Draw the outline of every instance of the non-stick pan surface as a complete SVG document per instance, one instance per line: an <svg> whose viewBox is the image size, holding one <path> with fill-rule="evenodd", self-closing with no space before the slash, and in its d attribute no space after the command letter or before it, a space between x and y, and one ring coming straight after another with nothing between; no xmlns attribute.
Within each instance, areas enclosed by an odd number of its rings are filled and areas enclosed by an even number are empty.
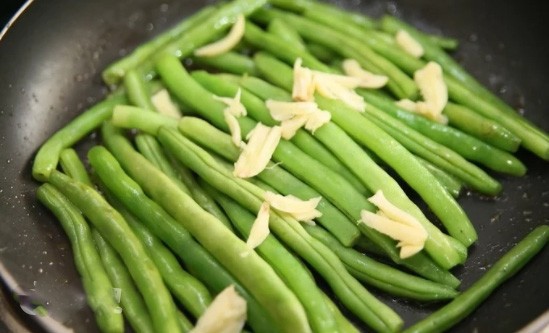
<svg viewBox="0 0 549 333"><path fill-rule="evenodd" d="M10 274L9 288L15 281L33 302L42 304L53 319L80 332L95 332L97 328L92 315L86 304L67 239L58 223L35 199L36 182L31 179L31 166L34 154L42 142L70 119L101 98L107 92L100 79L100 72L107 64L204 5L207 1L175 0L103 0L85 1L63 0L34 0L3 37L0 43L0 259L4 281ZM543 9L529 6L524 1L472 0L456 0L356 1L340 1L343 6L375 15L388 11L401 16L425 30L457 37L462 43L455 56L472 74L543 129L549 130L549 69ZM537 225L549 223L549 165L526 152L520 152L519 156L530 169L524 178L510 178L496 175L504 184L504 192L494 199L466 193L459 200L479 231L479 242L470 250L470 257L465 266L455 270L465 289L490 267L492 263ZM549 254L547 249L508 282L466 320L455 328L455 332L514 332L543 313L549 306L549 289L547 285ZM405 302L381 296L402 315L408 325L427 315L434 307ZM83 156L93 137L78 146Z"/></svg>

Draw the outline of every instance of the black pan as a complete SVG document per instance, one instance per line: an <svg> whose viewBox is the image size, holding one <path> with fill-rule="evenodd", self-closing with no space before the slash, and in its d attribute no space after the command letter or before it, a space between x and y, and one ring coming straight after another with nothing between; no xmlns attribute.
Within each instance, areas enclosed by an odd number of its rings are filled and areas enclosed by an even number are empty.
<svg viewBox="0 0 549 333"><path fill-rule="evenodd" d="M14 287L14 280L30 300L44 305L52 319L81 332L95 332L97 328L83 296L81 284L74 267L67 239L58 224L46 210L37 203L34 194L38 184L30 177L33 156L42 142L70 119L102 97L107 92L100 79L100 71L108 64L134 47L200 8L207 1L175 0L103 0L85 1L63 0L34 0L19 17L0 42L0 262L4 268L2 277L12 276L8 287ZM378 15L386 11L397 14L426 30L457 37L462 44L455 56L476 77L531 120L547 131L549 127L547 108L549 104L549 69L544 17L541 8L529 8L523 1L476 0L456 0L356 1L340 1L343 6ZM536 225L549 223L549 164L521 150L519 156L529 168L527 176L519 179L496 175L504 184L504 191L496 200L466 193L459 199L480 233L478 244L471 248L470 257L465 266L455 271L465 288L478 278L498 258ZM514 332L539 316L548 308L549 292L547 286L549 254L547 249L501 288L471 316L455 328L455 332ZM434 307L396 301L381 295L401 314L408 325L427 315ZM78 146L83 155L89 143Z"/></svg>

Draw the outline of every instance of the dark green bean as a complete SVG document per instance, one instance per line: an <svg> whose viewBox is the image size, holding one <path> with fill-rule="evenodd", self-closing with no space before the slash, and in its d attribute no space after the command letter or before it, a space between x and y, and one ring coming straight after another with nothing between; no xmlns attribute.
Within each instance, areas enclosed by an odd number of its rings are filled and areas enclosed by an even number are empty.
<svg viewBox="0 0 549 333"><path fill-rule="evenodd" d="M247 301L248 319L250 325L256 332L280 332L278 325L273 320L241 284L233 278L219 262L215 259L200 245L194 239L182 225L175 220L157 204L146 196L138 185L121 170L117 164L113 164L119 177L112 177L108 176L102 179L104 183L115 196L155 235L166 243L181 259L192 274L206 284L213 294L217 294L230 285L235 285L236 289ZM116 131L111 124L105 123L102 128L102 136L105 143L111 151L120 156L122 161L126 161L125 156L129 154L131 158L137 155L129 141Z"/></svg>
<svg viewBox="0 0 549 333"><path fill-rule="evenodd" d="M149 195L160 203L162 207L188 228L201 244L224 264L227 269L241 281L280 325L281 329L288 332L306 332L310 331L303 308L295 296L284 284L269 265L260 258L256 253L252 251L217 219L200 208L188 195L183 192L166 176L153 166L144 158L132 152L125 152L125 154L117 154L127 170L145 189ZM96 159L90 159L95 169L99 167L92 162L107 161L101 166L106 169L105 177L112 177L112 168L120 168L115 159L104 149L97 149L91 150L98 155Z"/></svg>
<svg viewBox="0 0 549 333"><path fill-rule="evenodd" d="M209 292L203 284L187 272L183 270L179 263L173 254L162 244L160 240L153 235L130 213L119 203L115 204L112 200L114 206L121 214L125 219L136 235L145 246L147 252L157 267L166 285L173 295L184 307L190 314L197 318L203 313L211 302L211 296Z"/></svg>
<svg viewBox="0 0 549 333"><path fill-rule="evenodd" d="M319 227L311 227L307 226L306 229L311 235L322 242L336 253L353 276L362 281L393 295L424 301L444 300L454 298L458 293L453 289L445 285L426 280L407 273L402 272L389 266L378 262L352 249L343 246L327 232Z"/></svg>
<svg viewBox="0 0 549 333"><path fill-rule="evenodd" d="M81 276L87 301L95 315L96 321L100 329L106 332L124 332L124 326L123 318L114 297L113 287L94 244L90 228L78 208L73 205L60 191L50 184L44 184L37 189L37 198L43 204L56 216L68 236L70 241L77 270Z"/></svg>
<svg viewBox="0 0 549 333"><path fill-rule="evenodd" d="M96 229L92 231L96 247L99 253L106 271L114 287L120 289L120 302L123 314L134 330L138 333L153 333L154 331L151 319L143 299L136 287L126 267L116 252L104 239Z"/></svg>
<svg viewBox="0 0 549 333"><path fill-rule="evenodd" d="M526 171L526 167L516 158L512 155L487 144L454 128L431 121L423 117L401 109L392 101L362 89L359 93L365 98L365 101L374 105L381 110L435 141L448 147L465 158L482 164L496 171L518 176L524 175ZM374 116L378 114L372 112ZM453 105L448 107L452 109Z"/></svg>
<svg viewBox="0 0 549 333"><path fill-rule="evenodd" d="M356 176L327 149L311 134L303 129L299 129L291 140L295 145L310 156L314 158L342 176L361 193L368 195L369 193ZM273 99L274 96L263 98L258 98L256 93L258 89L266 89L259 94L268 96L277 87L269 88L264 81L262 85L257 85L251 93L247 89L241 90L241 101L247 110L249 116L257 121L269 126L273 126L279 124L271 116L269 111L265 105L264 99ZM222 79L223 78L201 71L192 73L192 77L199 83L212 92L218 95L229 96L234 96L239 88L239 85ZM284 101L291 101L291 97L289 93L285 92L283 98L280 91L276 91L279 100ZM258 79L253 82L257 83Z"/></svg>
<svg viewBox="0 0 549 333"><path fill-rule="evenodd" d="M404 73L396 66L372 50L369 46L354 38L329 28L310 19L274 9L260 9L253 15L253 19L264 21L268 21L276 18L281 19L286 23L292 27L305 39L328 47L342 56L348 58L352 58L358 61L362 67L375 73L385 75L389 77L389 81L387 86L394 94L400 98L415 98L418 93L417 87L411 78ZM277 54L278 50L268 50L283 60L283 54Z"/></svg>
<svg viewBox="0 0 549 333"><path fill-rule="evenodd" d="M154 332L151 319L145 304L140 293L136 288L127 269L116 252L103 238L96 229L92 229L91 231L95 246L100 258L106 273L114 288L119 288L121 292L120 297L121 310L130 324L136 332ZM63 150L60 156L60 164L64 172L72 178L92 187L93 185L83 164L74 149L70 148ZM93 258L93 254L89 257ZM101 275L101 271L97 274Z"/></svg>
<svg viewBox="0 0 549 333"><path fill-rule="evenodd" d="M384 16L381 21L381 26L383 30L393 33L400 29L406 30L421 44L425 51L425 57L440 64L446 74L450 76L446 81L450 93L452 98L494 120L506 127L521 139L521 144L527 149L544 159L549 160L549 134L540 129L522 117L510 107L490 92L457 64L452 58L426 38L419 33L411 26L391 16ZM474 101L468 101L467 99L455 96L463 94L472 94L476 96Z"/></svg>
<svg viewBox="0 0 549 333"><path fill-rule="evenodd" d="M451 221L455 224L455 218L461 215L461 223L470 223L461 208L438 182L408 151L392 138L357 112L351 109L341 102L317 96L316 100L321 109L328 111L332 114L332 121L317 130L315 136L322 142L352 170L359 179L373 192L381 189L390 201L407 211L419 220L429 233L429 237L426 243L426 249L433 258L444 268L450 268L463 261L465 257L460 257L456 251L450 245L449 239L427 220L421 211L406 195L394 179L390 176L357 145L337 124L343 125L346 131L352 135L354 139L373 149L378 156L387 161L402 176L402 172L408 173L408 177L417 181L417 177L423 173L425 180L432 182L428 184L423 182L415 183L420 191L430 199L449 201L453 206L448 206L448 202L437 202L437 211L447 214L450 207L454 209L453 216L445 215L446 222ZM265 59L270 59L266 54L260 58L255 57L260 71L270 78L274 76L273 70L276 70L277 76L286 79L291 76L291 68L274 59L269 60L270 65L278 63L275 68L259 64ZM443 198L434 195L437 191L442 192L447 197ZM456 230L467 232L469 238L471 231L460 227ZM402 158L409 159L409 163L402 163ZM475 241L473 237L467 241Z"/></svg>
<svg viewBox="0 0 549 333"><path fill-rule="evenodd" d="M366 111L362 115L383 130L391 136L410 152L426 160L458 178L468 186L482 193L490 195L496 195L501 191L502 187L500 183L478 167L464 159L461 155L443 145L441 145L404 124L398 120L391 117L375 107L367 104Z"/></svg>
<svg viewBox="0 0 549 333"><path fill-rule="evenodd" d="M351 185L341 176L303 152L290 142L281 139L272 157L279 162L294 175L318 190L326 198L343 211L349 212L349 218L357 219L360 214L360 209L364 207L371 207L368 201ZM224 105L212 98L212 94L208 92L191 78L177 59L167 57L158 62L158 70L163 79L176 96L190 104L204 117L221 130L228 131L228 127L223 116ZM238 121L242 130L243 137L256 126L256 122L247 117L239 117Z"/></svg>
<svg viewBox="0 0 549 333"><path fill-rule="evenodd" d="M107 203L100 194L90 187L74 180L57 171L51 171L49 182L65 195L71 198L71 200L89 219L98 230L119 253L137 285L145 300L151 316L156 331L180 332L175 317L175 305L168 291L164 285L161 277L154 264L147 255L142 245L126 223L122 216Z"/></svg>
<svg viewBox="0 0 549 333"><path fill-rule="evenodd" d="M309 321L314 332L332 332L336 331L336 323L333 316L322 297L322 292L315 283L314 279L310 274L292 254L278 241L274 235L270 235L255 249L275 270L292 290L300 300L304 307ZM205 188L213 195L215 199L223 208L244 240L248 238L255 218L252 214L230 198L204 183Z"/></svg>
<svg viewBox="0 0 549 333"><path fill-rule="evenodd" d="M315 11L324 13L329 16L346 21L350 24L360 27L365 30L373 29L377 26L376 22L367 16L356 13L346 11L331 5L319 2L307 0L299 0L295 1L291 0L269 0L269 3L277 7L296 12L301 14L307 11Z"/></svg>
<svg viewBox="0 0 549 333"><path fill-rule="evenodd" d="M237 160L240 153L239 149L235 147L229 135L215 128L207 122L197 118L186 117L181 120L179 126L179 130L189 138L203 147L213 151L228 160L233 162ZM274 163L270 163L266 169L257 176L257 177L275 188L280 192L285 195L291 194L305 200L317 197L321 197L321 194L296 178L293 175ZM316 220L332 233L343 244L351 246L360 235L354 223L350 220L327 200L323 199L318 204L317 208L323 215Z"/></svg>
<svg viewBox="0 0 549 333"><path fill-rule="evenodd" d="M399 329L402 323L400 318L389 308L369 294L356 280L349 275L335 254L326 247L308 235L298 221L288 216L272 212L270 220L270 228L282 240L315 268L325 279L330 285L341 301L353 312L376 330L394 331ZM161 128L158 135L158 140L184 164L217 189L233 198L250 211L257 213L263 201L264 191L250 183L244 180L234 177L231 172L223 167L209 154L176 131L168 128Z"/></svg>
<svg viewBox="0 0 549 333"><path fill-rule="evenodd" d="M495 147L511 152L516 152L520 144L520 139L498 123L487 118L461 105L452 103L448 103L443 111L449 120L449 124Z"/></svg>
<svg viewBox="0 0 549 333"><path fill-rule="evenodd" d="M325 72L333 72L332 69L315 58L304 49L297 49L278 36L264 31L249 21L246 24L246 30L244 35L244 39L255 47L275 54L289 64L293 65L297 58L302 58L304 66L317 70Z"/></svg>
<svg viewBox="0 0 549 333"><path fill-rule="evenodd" d="M34 178L40 181L44 181L48 180L50 174L57 166L60 154L62 150L71 146L95 129L104 121L110 118L112 114L112 110L115 105L126 103L126 98L124 94L120 93L115 93L95 105L76 117L50 137L40 148L34 159L32 174Z"/></svg>
<svg viewBox="0 0 549 333"><path fill-rule="evenodd" d="M543 249L549 240L549 226L545 225L541 225L531 232L504 255L478 280L470 287L451 302L404 331L408 333L433 332L441 332L447 330L470 314L498 287L514 275L525 265L539 252Z"/></svg>

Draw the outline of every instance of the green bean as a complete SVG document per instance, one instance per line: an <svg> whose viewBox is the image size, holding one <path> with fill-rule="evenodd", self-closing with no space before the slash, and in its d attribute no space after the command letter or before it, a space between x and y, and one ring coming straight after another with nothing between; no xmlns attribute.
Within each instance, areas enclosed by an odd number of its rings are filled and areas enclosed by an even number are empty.
<svg viewBox="0 0 549 333"><path fill-rule="evenodd" d="M345 178L360 192L366 195L370 193L366 189L347 167L342 163L328 150L310 134L306 131L300 128L291 140L301 150L325 165ZM260 94L269 96L273 89L269 87L265 84L256 86L251 93L246 89L241 90L241 101L247 110L248 114L257 121L269 126L273 126L279 124L271 116L262 98L258 98L255 93L259 89L265 89ZM201 71L191 73L193 78L207 89L216 94L226 96L234 96L239 88L238 84L228 82L217 76ZM279 91L276 91L278 98L283 101L291 101L291 96L286 91L283 98ZM253 83L257 83L257 78ZM273 96L267 98L273 99Z"/></svg>
<svg viewBox="0 0 549 333"><path fill-rule="evenodd" d="M427 161L421 158L416 156L416 157L441 184L454 198L458 198L460 194L462 187L462 183L455 177L451 175Z"/></svg>
<svg viewBox="0 0 549 333"><path fill-rule="evenodd" d="M297 58L301 58L304 65L313 69L325 72L332 72L332 69L315 58L304 49L298 49L289 44L283 39L276 35L264 31L249 21L246 24L246 30L244 35L244 39L255 47L276 54L284 61L292 65Z"/></svg>
<svg viewBox="0 0 549 333"><path fill-rule="evenodd" d="M450 77L446 81L448 88L452 98L505 126L521 139L521 144L526 148L545 160L549 160L549 135L522 117L510 107L486 89L464 70L449 56L442 50L418 33L416 29L403 22L391 16L385 16L381 21L381 26L383 30L391 32L401 29L406 30L421 44L424 49L426 58L437 62ZM472 94L476 96L475 101L469 101L465 98L455 95L468 95Z"/></svg>
<svg viewBox="0 0 549 333"><path fill-rule="evenodd" d="M544 248L549 239L549 226L545 225L541 225L531 232L504 255L478 280L465 291L451 302L412 326L405 330L405 332L439 332L447 330L470 314L498 287L514 275L525 265L539 252Z"/></svg>
<svg viewBox="0 0 549 333"><path fill-rule="evenodd" d="M272 157L279 162L294 175L318 190L326 198L343 211L353 220L358 218L362 207L372 207L367 200L351 185L341 176L303 152L290 142L281 139ZM224 105L213 99L211 94L193 80L188 74L178 60L171 57L164 57L158 64L159 73L168 86L177 97L192 105L204 117L221 130L228 131L228 127L223 116ZM244 136L255 127L256 123L248 117L239 117L238 120Z"/></svg>
<svg viewBox="0 0 549 333"><path fill-rule="evenodd" d="M331 5L314 1L304 0L290 1L292 0L268 0L273 5L288 10L300 13L303 13L307 11L315 11L324 13L329 16L346 21L350 24L360 27L366 30L372 29L377 26L376 22L372 19L364 15L343 10Z"/></svg>
<svg viewBox="0 0 549 333"><path fill-rule="evenodd" d="M229 135L215 128L207 122L197 118L184 117L180 122L179 130L186 136L203 147L213 151L222 156L228 160L233 162L237 160L240 153L239 149L235 147ZM305 200L317 197L322 197L320 193L310 187L276 164L270 163L264 171L260 173L257 177L275 188L280 192L285 195L291 194ZM343 244L347 246L351 246L359 236L360 234L354 223L350 220L327 200L323 198L319 203L317 208L323 215L316 220L332 233Z"/></svg>
<svg viewBox="0 0 549 333"><path fill-rule="evenodd" d="M438 266L428 257L422 252L418 253L412 257L405 259L401 259L395 251L388 251L391 253L388 258L396 257L395 263L403 266L430 280L450 287L454 289L461 284L459 280L447 271L442 269ZM276 190L260 180L256 180L252 179L251 181L259 187L267 191L276 192ZM368 249L374 249L376 254L383 257L387 257L387 253L381 250L380 247L371 242L367 244L372 246L368 246ZM310 227L305 229L315 237L314 233L309 232ZM362 241L363 245L366 242Z"/></svg>
<svg viewBox="0 0 549 333"><path fill-rule="evenodd" d="M353 312L376 330L393 331L398 330L402 324L401 320L392 310L381 303L370 294L353 278L349 275L340 261L330 250L309 236L297 221L287 216L282 216L273 211L270 220L270 229L321 274L330 285L341 301ZM221 166L208 153L174 130L167 128L161 128L158 135L158 139L166 148L176 155L179 160L218 190L232 197L249 210L256 214L263 200L263 190L241 179L234 177L231 172Z"/></svg>
<svg viewBox="0 0 549 333"><path fill-rule="evenodd" d="M136 136L136 143L138 147L149 160L169 176L173 178L177 185L186 193L190 194L196 200L199 205L222 221L231 230L229 221L212 199L198 187L194 183L185 170L181 170L175 171L173 166L165 155L155 138L147 134L141 134ZM142 76L137 75L135 71L130 70L124 80L129 100L135 105L144 109L157 111L152 103L150 96L146 88L146 83ZM170 120L166 118L166 121Z"/></svg>
<svg viewBox="0 0 549 333"><path fill-rule="evenodd" d="M306 44L307 50L315 57L321 61L327 63L332 63L335 61L339 59L339 58L338 54L331 49L326 47L323 45L316 43L315 43L310 42Z"/></svg>
<svg viewBox="0 0 549 333"><path fill-rule="evenodd" d="M448 231L450 235L467 246L476 241L477 237L475 230L462 208L429 172L406 149L364 117L348 108L340 102L321 98L317 98L320 107L325 110L331 112L333 121L339 124L357 140L371 149L397 172L424 200L439 218ZM407 207L401 207L407 210Z"/></svg>
<svg viewBox="0 0 549 333"><path fill-rule="evenodd" d="M211 295L203 284L191 275L182 269L174 255L162 244L160 240L150 233L135 217L119 204L114 205L126 220L136 235L145 246L150 257L157 267L168 288L177 300L197 319L203 313L211 302Z"/></svg>
<svg viewBox="0 0 549 333"><path fill-rule="evenodd" d="M213 294L218 293L230 285L234 285L239 294L243 296L247 302L248 320L251 327L258 332L280 332L278 325L273 320L241 284L237 281L199 244L195 240L181 224L175 220L155 202L146 197L141 188L121 170L119 164L115 163L110 165L119 177L104 176L102 180L112 193L156 236L164 241L181 259L192 274L206 284ZM118 133L110 123L105 123L102 128L102 136L105 143L111 151L125 161L143 158L135 152L128 140Z"/></svg>
<svg viewBox="0 0 549 333"><path fill-rule="evenodd" d="M92 183L86 170L76 151L72 148L68 148L61 151L59 161L63 172L72 178L88 185L91 185Z"/></svg>
<svg viewBox="0 0 549 333"><path fill-rule="evenodd" d="M135 69L130 69L124 77L124 86L126 90L128 98L131 104L144 109L157 112L156 108L153 104L150 97L145 81L141 74Z"/></svg>
<svg viewBox="0 0 549 333"><path fill-rule="evenodd" d="M260 9L253 15L253 19L264 20L269 20L277 18L281 19L296 30L304 39L323 45L337 52L343 57L352 58L358 61L362 67L375 73L385 75L390 78L387 86L394 94L400 98L416 98L418 91L415 82L393 64L373 51L369 46L363 43L358 40L320 24L307 18L298 16L273 9ZM268 50L278 57L283 58L283 54L277 54L278 50Z"/></svg>
<svg viewBox="0 0 549 333"><path fill-rule="evenodd" d="M153 333L154 331L151 319L141 294L137 290L128 270L116 252L106 241L96 229L92 231L96 247L99 253L106 271L114 287L120 289L120 303L124 315L134 330L139 333Z"/></svg>
<svg viewBox="0 0 549 333"><path fill-rule="evenodd" d="M216 204L214 200L197 185L189 171L168 158L165 154L160 145L155 139L151 140L147 137L140 135L135 138L136 145L140 153L148 160L165 174L171 178L182 191L192 196L195 201L205 210L216 217L230 229L231 229L230 223L225 215Z"/></svg>
<svg viewBox="0 0 549 333"><path fill-rule="evenodd" d="M153 198L179 222L186 226L203 246L219 260L223 262L224 266L242 282L250 291L280 325L281 329L288 332L306 332L310 331L303 308L295 296L284 284L269 265L253 252L218 220L200 208L191 198L172 183L170 179L137 154L129 153L124 156L117 155L120 159L124 158L124 166L132 176L146 191ZM101 160L110 160L105 166L106 176L112 176L111 168L115 168L116 160L104 149L95 149L94 152L101 153Z"/></svg>
<svg viewBox="0 0 549 333"><path fill-rule="evenodd" d="M193 328L194 327L192 323L190 321L181 311L177 311L177 320L182 333L190 332Z"/></svg>
<svg viewBox="0 0 549 333"><path fill-rule="evenodd" d="M322 142L351 169L372 192L382 190L389 200L398 206L407 211L419 220L429 233L429 237L426 243L426 249L433 258L444 268L450 268L463 261L466 258L460 258L456 250L451 248L449 240L434 226L428 221L421 211L406 195L394 179L390 176L376 163L339 127L335 123L344 125L346 130L356 139L361 136L366 137L360 142L367 146L377 149L376 154L381 157L391 161L395 170L399 172L398 168L402 169L402 158L410 159L412 163L417 164L411 169L405 168L405 172L409 172L407 177L414 178L423 172L425 177L432 182L424 193L432 194L433 189L441 191L452 200L454 212L461 212L462 217L468 222L468 220L459 206L429 172L420 165L408 151L385 133L366 119L342 103L317 96L316 101L322 109L331 112L334 123L330 122L317 130L314 135ZM281 62L276 68L260 65L260 71L270 77L275 76L272 70L276 70L277 77L291 77L291 70L288 66L284 67ZM418 186L422 187L427 184L420 182ZM442 211L447 214L447 205ZM269 59L265 54L262 59ZM270 63L277 63L273 58ZM256 58L258 65L261 59ZM399 154L391 155L398 150ZM452 220L459 215L453 215ZM448 214L446 220L450 221Z"/></svg>
<svg viewBox="0 0 549 333"><path fill-rule="evenodd" d="M449 120L449 124L493 146L509 152L516 152L520 144L520 139L498 123L482 116L479 114L464 106L452 103L448 103L443 111Z"/></svg>
<svg viewBox="0 0 549 333"><path fill-rule="evenodd" d="M387 265L378 262L352 249L343 246L326 231L318 227L306 227L306 230L314 237L322 242L336 253L349 270L351 274L360 280L393 295L425 301L444 300L453 298L457 295L456 291L448 286L426 280L400 271Z"/></svg>
<svg viewBox="0 0 549 333"><path fill-rule="evenodd" d="M431 41L431 42L435 44L439 47L443 49L452 51L453 50L457 49L459 45L459 41L457 39L445 36L436 35L430 34L426 35Z"/></svg>
<svg viewBox="0 0 549 333"><path fill-rule="evenodd" d="M448 147L465 158L482 164L496 171L509 174L516 176L521 176L525 174L526 168L519 160L512 155L508 153L495 148L479 140L453 128L431 121L423 117L401 109L395 104L391 100L385 99L374 93L369 92L365 90L362 90L358 93L363 96L366 102L371 103L391 116L401 121L410 127L422 133L437 142Z"/></svg>
<svg viewBox="0 0 549 333"><path fill-rule="evenodd" d="M87 216L100 233L104 236L120 255L144 298L150 313L156 331L162 331L179 332L175 316L175 306L168 291L165 287L158 271L147 255L142 245L123 219L103 198L100 194L88 186L73 180L58 171L52 171L49 182L65 195L71 198L72 202Z"/></svg>
<svg viewBox="0 0 549 333"><path fill-rule="evenodd" d="M213 6L207 6L167 31L154 38L148 42L140 45L128 55L118 60L107 67L102 73L103 81L109 85L116 84L123 79L128 71L138 68L139 65L152 57L167 44L176 39L205 19L211 16L217 9Z"/></svg>
<svg viewBox="0 0 549 333"><path fill-rule="evenodd" d="M281 39L288 43L291 47L302 50L306 50L304 42L296 31L283 22L282 20L274 19L268 24L267 31L272 34L277 36Z"/></svg>
<svg viewBox="0 0 549 333"><path fill-rule="evenodd" d="M234 52L230 51L216 56L210 57L194 57L193 61L203 66L209 67L213 67L221 70L225 72L242 75L244 74L255 75L256 71L255 66L252 60L248 57L244 55Z"/></svg>
<svg viewBox="0 0 549 333"><path fill-rule="evenodd" d="M87 301L94 314L98 325L101 330L107 332L124 332L124 325L122 315L114 298L113 287L111 283L95 247L89 227L78 209L60 192L53 186L49 184L42 184L37 191L37 199L55 215L61 224L70 241L77 270L81 276Z"/></svg>
<svg viewBox="0 0 549 333"><path fill-rule="evenodd" d="M310 274L301 264L273 235L270 235L255 249L275 270L284 281L293 291L304 306L309 321L314 332L332 332L336 331L336 322L322 298L322 292L315 283L314 279ZM255 219L255 216L225 195L220 193L205 183L204 185L209 192L223 208L244 240L248 238Z"/></svg>
<svg viewBox="0 0 549 333"><path fill-rule="evenodd" d="M360 333L358 329L343 315L339 309L329 297L323 292L323 297L325 302L329 308L335 318L336 323L338 328L337 332L344 333Z"/></svg>
<svg viewBox="0 0 549 333"><path fill-rule="evenodd" d="M103 238L96 229L92 229L91 231L95 246L104 268L107 275L114 288L119 288L121 292L119 301L122 306L121 310L124 314L131 326L138 332L153 332L152 322L141 295L137 290L126 267L115 251ZM72 178L89 186L93 186L88 174L82 162L73 148L62 150L60 157L60 163L64 172ZM95 257L90 254L90 258Z"/></svg>
<svg viewBox="0 0 549 333"><path fill-rule="evenodd" d="M342 178L308 156L304 155L289 142L281 141L274 153L273 157L283 163L284 167L296 176L318 190L324 196L352 219L356 220L360 214L361 209L373 210L373 206ZM222 114L224 106L211 99L211 95L203 91L200 86L194 84L180 63L175 59L166 57L159 64L159 73L177 96L192 105L217 126L226 130L227 126L224 121ZM444 261L444 267L451 267L465 259L465 250L459 252L448 246L450 239L437 237L439 238L429 241L429 247L439 244L437 247L443 251L431 251L440 261ZM370 229L363 232L368 232L370 238L374 238L378 242L384 243L384 250L395 252L394 243L386 237ZM240 117L239 121L244 134L254 126L247 117ZM411 203L406 208L415 209L418 216L423 216L420 210ZM326 136L332 144L338 142L330 135ZM338 144L337 151L341 150ZM302 167L307 164L307 169Z"/></svg>
<svg viewBox="0 0 549 333"><path fill-rule="evenodd" d="M41 181L47 181L51 172L56 169L61 151L66 148L70 147L97 127L104 121L110 118L112 114L112 108L116 105L125 103L126 99L124 94L120 93L115 93L95 105L76 117L50 137L40 148L34 159L32 174L35 179Z"/></svg>
<svg viewBox="0 0 549 333"><path fill-rule="evenodd" d="M391 136L410 152L423 158L449 173L455 176L468 186L482 193L490 195L496 195L500 192L502 188L501 184L490 176L484 171L478 167L464 159L461 155L443 145L439 144L381 111L375 107L367 105L366 110L363 114L368 120L383 130Z"/></svg>
<svg viewBox="0 0 549 333"><path fill-rule="evenodd" d="M211 14L204 19L178 38L156 51L155 55L140 65L140 70L150 76L154 75L154 67L157 60L166 55L170 55L182 59L188 56L197 48L211 41L221 33L229 28L236 20L237 16L241 14L247 16L266 3L266 0L235 0L222 5Z"/></svg>
<svg viewBox="0 0 549 333"><path fill-rule="evenodd" d="M177 119L165 115L149 112L145 109L137 107L125 105L118 105L112 114L112 121L114 125L118 127L131 129L132 128L139 128L148 134L154 135L157 128L161 126L169 126L173 127L177 125Z"/></svg>

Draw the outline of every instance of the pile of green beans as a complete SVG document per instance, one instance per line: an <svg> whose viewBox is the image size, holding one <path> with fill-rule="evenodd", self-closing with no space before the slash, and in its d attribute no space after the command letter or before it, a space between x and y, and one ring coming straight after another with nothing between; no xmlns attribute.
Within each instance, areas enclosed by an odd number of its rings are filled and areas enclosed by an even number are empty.
<svg viewBox="0 0 549 333"><path fill-rule="evenodd" d="M428 35L391 16L375 19L312 0L233 0L204 8L106 68L101 75L114 92L54 133L37 151L32 170L33 178L42 183L37 190L37 199L55 215L67 235L86 297L101 332L124 332L124 318L135 332L189 332L219 292L232 285L247 304L246 330L259 333L358 332L355 322L379 332L421 332L444 331L463 319L546 245L549 239L549 226L539 226L507 253L470 288L459 292L460 281L450 270L466 261L468 248L478 240L475 227L459 204L462 187L494 197L503 189L494 172L512 176L524 176L527 167L512 154L521 146L544 159L549 159L549 135L518 115L469 75L445 51L458 47L456 39ZM292 102L293 74L291 66L300 58L305 68L340 75L342 59L353 58L367 71L389 77L386 87L378 90L355 89L367 104L360 113L340 101L314 93L314 103L331 114L331 121L311 133L301 127L290 140L281 140L265 170L248 180L231 174L242 149L234 145L225 119L226 105L216 97L234 97L237 93L248 114L237 118L243 142L256 125L278 126L266 105L267 100ZM406 259L400 258L397 241L359 222L361 211L377 211L367 198L380 189L391 202L417 219L429 234L422 251ZM431 60L442 66L450 100L442 111L450 123L440 124L400 108L395 102L404 98L415 100L421 98L412 74ZM306 200L319 197L317 225L304 225L289 215L272 208L269 215L269 236L254 250L245 243L267 191ZM381 293L416 302L446 303L426 319L411 325L369 291L370 287ZM246 19L244 35L237 46L211 58L193 55L194 50L224 35L241 13ZM151 97L163 88L186 115L180 118L163 115ZM417 59L398 47L394 35L399 29L408 32L426 51ZM100 130L102 143L88 150L85 164L72 146L95 130ZM414 190L437 218L431 222L403 188Z"/></svg>

